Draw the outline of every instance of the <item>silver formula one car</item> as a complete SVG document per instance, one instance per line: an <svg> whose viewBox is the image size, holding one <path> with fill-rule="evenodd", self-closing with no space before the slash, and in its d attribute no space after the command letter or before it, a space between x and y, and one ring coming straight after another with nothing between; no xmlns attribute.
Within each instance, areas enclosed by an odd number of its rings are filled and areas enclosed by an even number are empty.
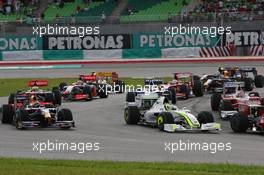
<svg viewBox="0 0 264 175"><path fill-rule="evenodd" d="M144 108L140 108L134 103L126 103L124 111L124 118L127 124L131 125L134 124L138 124L150 126L154 127L158 127L162 131L170 132L185 131L201 131L220 130L221 128L220 124L214 122L214 118L211 112L203 111L198 114L197 117L190 113L190 110L186 109L187 108L179 109L177 106L170 103L169 102L168 98L164 96L160 96L150 109L144 111Z"/></svg>

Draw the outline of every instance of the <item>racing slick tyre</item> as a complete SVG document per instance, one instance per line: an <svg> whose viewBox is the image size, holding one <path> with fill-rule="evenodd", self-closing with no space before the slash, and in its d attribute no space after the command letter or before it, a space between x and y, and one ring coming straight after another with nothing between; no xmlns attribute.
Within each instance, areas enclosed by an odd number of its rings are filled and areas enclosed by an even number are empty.
<svg viewBox="0 0 264 175"><path fill-rule="evenodd" d="M213 93L211 96L211 107L212 111L218 111L219 109L220 102L222 97L221 98L221 93Z"/></svg>
<svg viewBox="0 0 264 175"><path fill-rule="evenodd" d="M124 118L127 124L130 125L134 125L138 123L140 118L140 114L139 110L137 106L129 106L125 109L124 114Z"/></svg>
<svg viewBox="0 0 264 175"><path fill-rule="evenodd" d="M14 102L15 94L11 93L8 98L8 104L14 104Z"/></svg>
<svg viewBox="0 0 264 175"><path fill-rule="evenodd" d="M57 117L57 120L60 121L73 121L73 118L71 110L66 108L62 108L64 109L59 110ZM72 126L67 126L66 128L65 126L60 128L66 129L70 129L71 127Z"/></svg>
<svg viewBox="0 0 264 175"><path fill-rule="evenodd" d="M52 91L53 93L54 99L53 100L53 104L56 105L61 105L62 101L62 99L60 91L58 89L60 88L56 87L53 87Z"/></svg>
<svg viewBox="0 0 264 175"><path fill-rule="evenodd" d="M222 117L221 112L222 111L233 111L234 109L232 105L231 101L227 100L221 100L219 106L219 115L221 119L225 120L229 119L226 117Z"/></svg>
<svg viewBox="0 0 264 175"><path fill-rule="evenodd" d="M125 89L125 85L124 81L118 80L115 82L115 92L118 93L124 93Z"/></svg>
<svg viewBox="0 0 264 175"><path fill-rule="evenodd" d="M242 133L246 132L249 126L249 121L247 116L242 113L238 113L234 114L230 119L230 122L231 128L234 132L238 133Z"/></svg>
<svg viewBox="0 0 264 175"><path fill-rule="evenodd" d="M29 121L29 116L27 111L23 109L20 109L17 113L15 121L15 125L17 129L26 129L22 126L22 122L25 121Z"/></svg>
<svg viewBox="0 0 264 175"><path fill-rule="evenodd" d="M92 87L88 86L85 86L83 90L83 92L89 96L90 97L86 100L92 100L93 98L92 91Z"/></svg>
<svg viewBox="0 0 264 175"><path fill-rule="evenodd" d="M256 75L254 79L255 86L258 88L260 88L264 87L264 76L262 75Z"/></svg>
<svg viewBox="0 0 264 175"><path fill-rule="evenodd" d="M168 112L164 112L160 114L159 114L157 118L157 127L158 127L160 131L164 131L164 125L167 124L173 124L174 122L174 118L172 114Z"/></svg>
<svg viewBox="0 0 264 175"><path fill-rule="evenodd" d="M173 87L169 87L168 91L170 92L169 100L170 100L172 104L176 104L177 102L176 89Z"/></svg>
<svg viewBox="0 0 264 175"><path fill-rule="evenodd" d="M57 116L57 120L60 121L72 121L73 119L72 113L70 109L64 108L62 109L60 109Z"/></svg>
<svg viewBox="0 0 264 175"><path fill-rule="evenodd" d="M249 97L260 97L260 94L257 92L251 92L247 95L249 95Z"/></svg>
<svg viewBox="0 0 264 175"><path fill-rule="evenodd" d="M63 91L63 88L68 85L66 84L68 83L62 82L59 84L59 87L60 91Z"/></svg>
<svg viewBox="0 0 264 175"><path fill-rule="evenodd" d="M135 93L133 92L128 92L126 95L126 102L135 102Z"/></svg>
<svg viewBox="0 0 264 175"><path fill-rule="evenodd" d="M107 86L104 84L99 84L98 87L98 96L101 98L107 98L108 96L107 90Z"/></svg>
<svg viewBox="0 0 264 175"><path fill-rule="evenodd" d="M202 82L199 80L194 80L193 92L196 97L202 97L204 94L204 88Z"/></svg>
<svg viewBox="0 0 264 175"><path fill-rule="evenodd" d="M197 119L200 124L202 124L213 123L214 121L214 117L212 113L208 111L204 111L200 112L197 116Z"/></svg>
<svg viewBox="0 0 264 175"><path fill-rule="evenodd" d="M201 80L200 76L196 75L193 75L193 81L201 81Z"/></svg>
<svg viewBox="0 0 264 175"><path fill-rule="evenodd" d="M12 105L10 105L6 104L2 106L2 115L1 122L4 124L10 124L12 123L14 114L14 110Z"/></svg>
<svg viewBox="0 0 264 175"><path fill-rule="evenodd" d="M190 90L188 86L189 85L183 84L180 86L180 93L184 93L185 95L185 99L188 99L189 98Z"/></svg>
<svg viewBox="0 0 264 175"><path fill-rule="evenodd" d="M244 80L245 86L245 90L248 91L252 91L253 89L253 79L251 78L245 78Z"/></svg>

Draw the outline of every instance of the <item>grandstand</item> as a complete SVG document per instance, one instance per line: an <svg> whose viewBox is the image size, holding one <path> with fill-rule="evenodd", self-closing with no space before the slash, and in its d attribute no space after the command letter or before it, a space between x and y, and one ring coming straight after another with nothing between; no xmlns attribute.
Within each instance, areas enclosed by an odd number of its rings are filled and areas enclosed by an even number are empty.
<svg viewBox="0 0 264 175"><path fill-rule="evenodd" d="M264 1L262 0L245 0L241 1L237 0L230 1L230 0L157 0L95 0L92 1L88 0L51 0L49 1L39 0L40 7L31 3L32 1L26 1L30 3L23 3L25 0L14 0L13 3L8 11L5 9L7 4L2 4L2 10L0 14L0 21L5 22L12 22L23 21L26 23L32 23L32 18L41 17L42 22L57 23L82 23L103 22L107 21L113 16L122 23L139 22L153 22L166 21L171 18L184 14L187 19L198 21L202 19L210 20L215 19L221 14L227 14L229 18L225 20L234 19L263 19ZM186 10L185 7L191 6L193 3L193 8ZM121 3L126 4L121 9L120 5ZM119 13L113 13L119 8ZM17 2L20 2L18 9ZM1 2L0 4L0 11L1 9Z"/></svg>
<svg viewBox="0 0 264 175"><path fill-rule="evenodd" d="M167 20L169 15L175 15L179 14L182 10L183 6L187 5L192 0L152 0L146 1L143 3L139 0L130 0L128 4L128 8L127 9L122 15L120 18L121 23L122 22L129 22L138 21L136 22L143 21L162 21Z"/></svg>

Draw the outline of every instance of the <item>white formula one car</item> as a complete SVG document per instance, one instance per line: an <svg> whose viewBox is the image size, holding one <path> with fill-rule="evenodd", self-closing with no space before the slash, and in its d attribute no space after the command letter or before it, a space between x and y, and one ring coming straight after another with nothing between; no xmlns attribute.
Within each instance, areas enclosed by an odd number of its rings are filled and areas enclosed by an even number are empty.
<svg viewBox="0 0 264 175"><path fill-rule="evenodd" d="M214 118L211 112L203 111L198 114L197 117L190 113L190 110L186 109L187 108L180 109L176 106L170 103L169 102L168 98L164 96L160 96L150 109L145 110L135 103L126 103L124 113L124 118L127 124L131 125L134 124L138 124L150 126L154 127L158 127L162 131L170 132L185 131L201 131L220 130L221 128L220 124L214 122Z"/></svg>

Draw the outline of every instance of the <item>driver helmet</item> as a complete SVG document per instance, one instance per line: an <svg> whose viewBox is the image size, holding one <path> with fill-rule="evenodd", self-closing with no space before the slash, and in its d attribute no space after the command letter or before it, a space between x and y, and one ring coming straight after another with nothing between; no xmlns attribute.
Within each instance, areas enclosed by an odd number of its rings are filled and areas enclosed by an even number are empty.
<svg viewBox="0 0 264 175"><path fill-rule="evenodd" d="M29 98L31 99L31 103L36 103L37 101L37 96L35 95L33 95Z"/></svg>
<svg viewBox="0 0 264 175"><path fill-rule="evenodd" d="M177 80L175 79L171 81L172 86L173 85L177 84Z"/></svg>
<svg viewBox="0 0 264 175"><path fill-rule="evenodd" d="M224 73L224 78L229 78L229 72L225 70Z"/></svg>
<svg viewBox="0 0 264 175"><path fill-rule="evenodd" d="M235 78L241 78L241 74L238 72L237 71L234 75Z"/></svg>
<svg viewBox="0 0 264 175"><path fill-rule="evenodd" d="M34 91L38 91L40 89L36 86L33 86L31 90Z"/></svg>

